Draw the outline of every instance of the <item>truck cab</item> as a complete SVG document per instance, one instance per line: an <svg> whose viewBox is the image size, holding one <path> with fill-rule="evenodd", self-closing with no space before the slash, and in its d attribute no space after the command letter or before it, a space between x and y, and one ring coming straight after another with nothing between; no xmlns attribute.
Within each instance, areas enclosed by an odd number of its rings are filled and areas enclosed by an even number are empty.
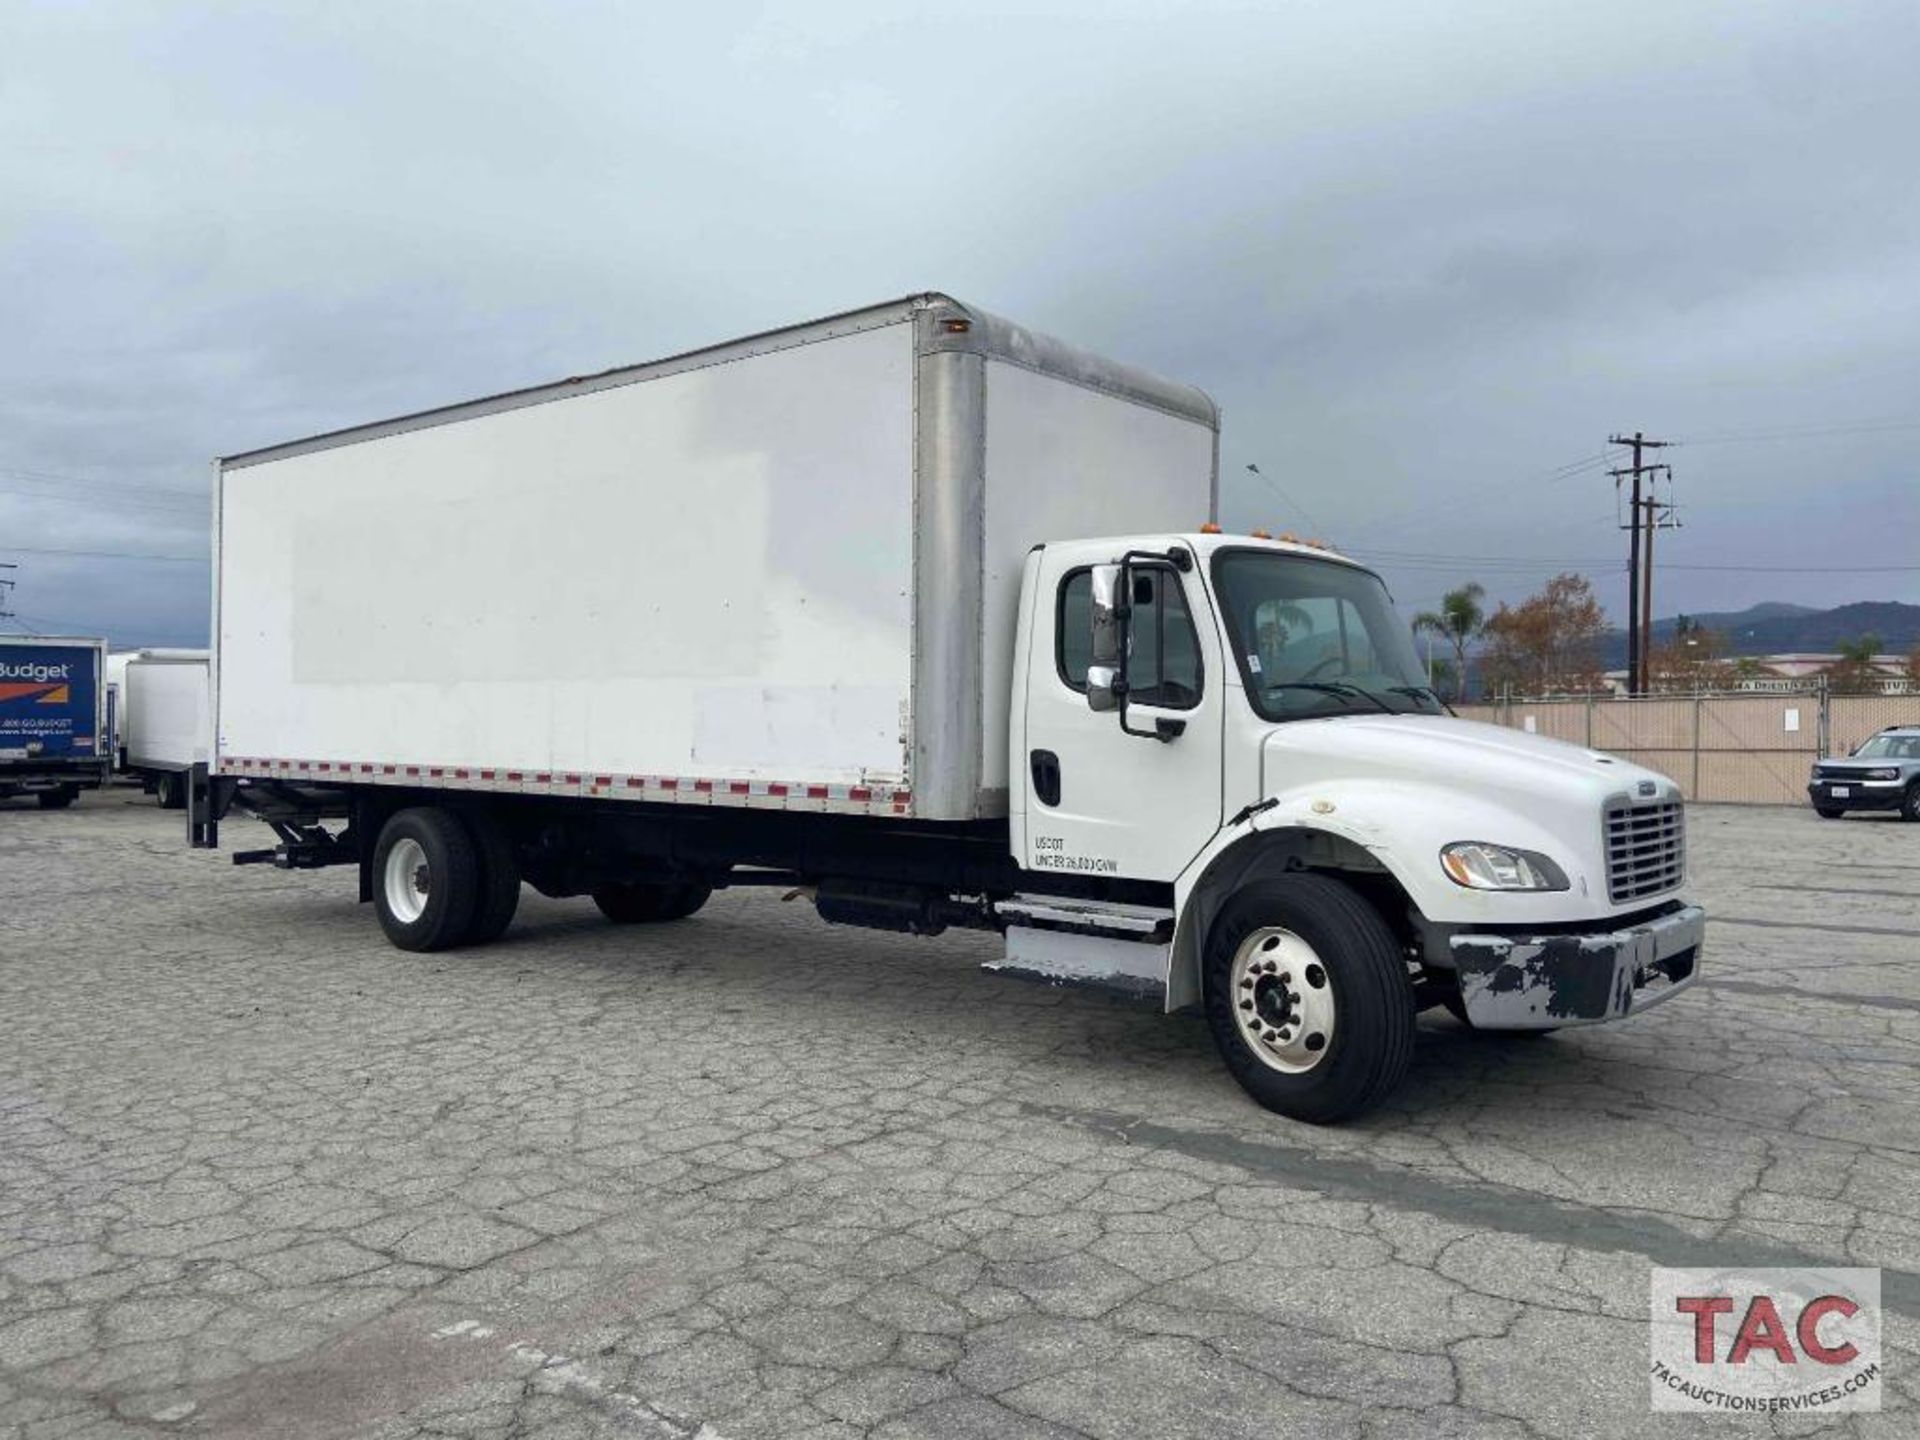
<svg viewBox="0 0 1920 1440"><path fill-rule="evenodd" d="M1031 551L1024 571L1011 727L1009 845L1026 873L1171 886L1174 926L1159 963L1166 1007L1202 1006L1233 1074L1264 1104L1308 1119L1331 1119L1367 1106L1397 1083L1410 1051L1413 1013L1441 1004L1475 1030L1539 1031L1621 1019L1693 984L1704 933L1704 912L1680 898L1686 878L1684 809L1670 779L1604 753L1456 718L1426 684L1383 582L1364 566L1316 544L1207 530L1203 532L1044 544ZM1082 944L1068 961L1044 945L1051 965L1139 967L1138 946Z"/></svg>

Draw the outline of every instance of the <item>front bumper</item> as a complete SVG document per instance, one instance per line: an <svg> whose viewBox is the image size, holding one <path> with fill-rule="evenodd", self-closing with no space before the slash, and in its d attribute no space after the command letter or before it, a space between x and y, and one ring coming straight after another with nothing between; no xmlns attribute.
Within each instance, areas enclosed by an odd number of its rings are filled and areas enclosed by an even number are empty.
<svg viewBox="0 0 1920 1440"><path fill-rule="evenodd" d="M1905 786L1901 780L1888 781L1830 780L1823 779L1810 782L1807 788L1811 804L1817 808L1847 810L1873 810L1898 809L1904 800ZM1847 793L1838 797L1833 793L1836 786Z"/></svg>
<svg viewBox="0 0 1920 1440"><path fill-rule="evenodd" d="M1540 935L1465 933L1450 937L1451 955L1457 971L1460 995L1470 1023L1479 1030L1548 1029L1616 1020L1670 998L1695 982L1704 941L1705 913L1700 906L1687 905L1628 928L1604 933Z"/></svg>

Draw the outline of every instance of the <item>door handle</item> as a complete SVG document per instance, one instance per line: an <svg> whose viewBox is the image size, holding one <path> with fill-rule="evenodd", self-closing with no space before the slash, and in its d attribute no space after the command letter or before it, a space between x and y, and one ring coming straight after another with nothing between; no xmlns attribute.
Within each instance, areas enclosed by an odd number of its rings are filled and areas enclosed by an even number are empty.
<svg viewBox="0 0 1920 1440"><path fill-rule="evenodd" d="M1062 786L1060 762L1056 753L1049 750L1037 749L1031 752L1030 761L1034 793L1041 802L1049 806L1056 806L1060 803Z"/></svg>

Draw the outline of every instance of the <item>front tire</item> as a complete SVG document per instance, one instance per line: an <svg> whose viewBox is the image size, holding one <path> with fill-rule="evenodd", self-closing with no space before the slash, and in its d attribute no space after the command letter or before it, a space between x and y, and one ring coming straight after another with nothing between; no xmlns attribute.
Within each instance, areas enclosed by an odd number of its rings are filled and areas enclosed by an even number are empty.
<svg viewBox="0 0 1920 1440"><path fill-rule="evenodd" d="M1204 961L1206 1013L1217 1046L1233 1078L1264 1108L1308 1123L1327 1124L1355 1117L1379 1104L1404 1078L1414 1046L1415 1006L1399 944L1378 913L1347 885L1321 876L1301 874L1251 885L1227 904L1208 933Z"/></svg>
<svg viewBox="0 0 1920 1440"><path fill-rule="evenodd" d="M683 919L697 912L711 896L711 887L703 884L655 884L637 882L603 887L592 892L593 900L605 917L616 924L661 923Z"/></svg>
<svg viewBox="0 0 1920 1440"><path fill-rule="evenodd" d="M480 889L479 863L473 839L463 822L451 812L435 807L417 807L396 812L382 827L373 858L374 901L382 929L395 947L414 952L438 951L462 943L471 931Z"/></svg>
<svg viewBox="0 0 1920 1440"><path fill-rule="evenodd" d="M64 787L54 790L42 791L37 794L37 805L44 810L66 809L78 799L78 790L71 787Z"/></svg>
<svg viewBox="0 0 1920 1440"><path fill-rule="evenodd" d="M1902 819L1911 823L1920 823L1920 782L1916 782L1907 789L1900 810Z"/></svg>

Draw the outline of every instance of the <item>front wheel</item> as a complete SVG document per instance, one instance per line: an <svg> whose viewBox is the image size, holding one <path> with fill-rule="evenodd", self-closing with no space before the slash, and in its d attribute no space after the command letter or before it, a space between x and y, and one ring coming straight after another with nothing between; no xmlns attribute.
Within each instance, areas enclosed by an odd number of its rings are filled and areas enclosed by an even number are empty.
<svg viewBox="0 0 1920 1440"><path fill-rule="evenodd" d="M1376 911L1348 886L1327 877L1295 874L1249 886L1227 904L1208 933L1204 962L1207 1018L1217 1046L1236 1081L1264 1108L1303 1121L1324 1125L1356 1116L1378 1104L1401 1083L1411 1058L1415 1029L1414 998L1399 945Z"/></svg>
<svg viewBox="0 0 1920 1440"><path fill-rule="evenodd" d="M1903 819L1909 822L1920 823L1920 781L1908 787L1903 800L1900 812Z"/></svg>
<svg viewBox="0 0 1920 1440"><path fill-rule="evenodd" d="M42 810L64 809L72 805L78 797L78 790L71 787L63 787L58 789L38 792L37 803Z"/></svg>
<svg viewBox="0 0 1920 1440"><path fill-rule="evenodd" d="M474 918L480 889L479 864L472 837L457 815L435 806L401 810L388 819L380 832L373 858L374 900L380 923L389 940L400 949L419 952L443 950L466 939Z"/></svg>

